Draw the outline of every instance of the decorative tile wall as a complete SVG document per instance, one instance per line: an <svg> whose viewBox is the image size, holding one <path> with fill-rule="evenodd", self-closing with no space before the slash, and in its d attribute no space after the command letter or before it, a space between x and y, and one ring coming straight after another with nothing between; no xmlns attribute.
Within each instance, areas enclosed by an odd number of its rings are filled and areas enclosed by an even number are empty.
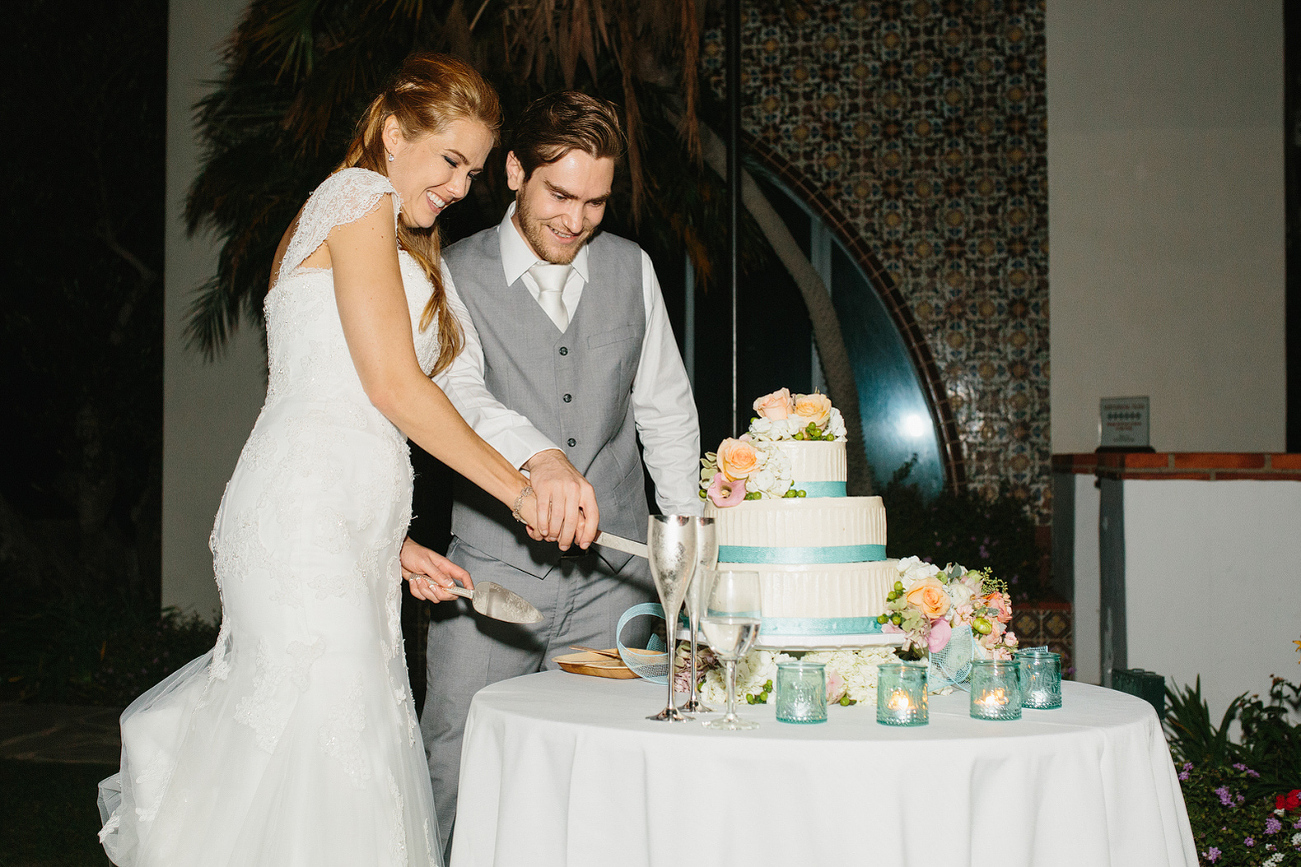
<svg viewBox="0 0 1301 867"><path fill-rule="evenodd" d="M1041 521L1048 520L1050 463L1048 329L1048 265L1044 0L914 0L905 3L856 0L802 0L794 3L743 3L742 120L750 145L810 199L885 293L901 300L942 383L941 421L952 418L962 444L967 484L993 492L1004 482L1030 500ZM704 38L705 82L722 98L725 36L715 21Z"/></svg>

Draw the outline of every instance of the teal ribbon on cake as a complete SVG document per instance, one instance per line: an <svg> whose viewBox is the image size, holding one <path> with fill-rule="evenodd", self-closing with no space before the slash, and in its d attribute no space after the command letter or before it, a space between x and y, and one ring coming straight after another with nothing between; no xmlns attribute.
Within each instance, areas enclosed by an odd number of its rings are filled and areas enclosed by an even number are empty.
<svg viewBox="0 0 1301 867"><path fill-rule="evenodd" d="M792 489L803 490L808 498L846 497L847 493L846 481L823 481L805 482L797 481L792 483Z"/></svg>
<svg viewBox="0 0 1301 867"><path fill-rule="evenodd" d="M882 633L881 625L875 617L849 618L770 618L764 617L761 623L761 636L781 635L786 636L825 636L875 634Z"/></svg>
<svg viewBox="0 0 1301 867"><path fill-rule="evenodd" d="M776 565L809 565L880 561L886 559L885 545L868 544L862 545L811 547L771 547L719 545L718 559L720 563L767 564Z"/></svg>

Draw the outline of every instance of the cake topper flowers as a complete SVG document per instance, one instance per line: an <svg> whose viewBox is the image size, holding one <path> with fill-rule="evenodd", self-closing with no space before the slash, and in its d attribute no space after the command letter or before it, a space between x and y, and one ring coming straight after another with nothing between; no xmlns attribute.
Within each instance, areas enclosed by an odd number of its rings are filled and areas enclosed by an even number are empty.
<svg viewBox="0 0 1301 867"><path fill-rule="evenodd" d="M843 441L846 437L845 425L839 410L835 409L828 398L820 393L791 395L788 389L784 388L756 399L752 407L757 414L752 420L749 433L757 439L774 440L808 440Z"/></svg>
<svg viewBox="0 0 1301 867"><path fill-rule="evenodd" d="M756 414L746 435L723 440L716 451L707 453L701 462L700 496L709 500L719 507L731 507L744 500L804 497L805 493L792 487L790 457L775 444L786 441L843 441L846 437L844 420L827 397L819 393L792 395L786 387L754 400L753 408Z"/></svg>

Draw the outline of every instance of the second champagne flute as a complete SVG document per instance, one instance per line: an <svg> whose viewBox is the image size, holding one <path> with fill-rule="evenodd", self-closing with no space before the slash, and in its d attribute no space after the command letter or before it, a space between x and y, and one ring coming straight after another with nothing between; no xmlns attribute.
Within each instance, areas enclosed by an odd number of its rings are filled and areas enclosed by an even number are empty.
<svg viewBox="0 0 1301 867"><path fill-rule="evenodd" d="M714 519L702 517L697 519L697 567L688 589L686 598L690 635L690 694L688 700L681 708L688 713L713 713L712 709L706 706L699 698L697 680L698 634L701 609L708 600L718 558L718 546Z"/></svg>
<svg viewBox="0 0 1301 867"><path fill-rule="evenodd" d="M701 623L703 633L713 651L725 663L727 702L727 712L723 717L703 722L704 726L718 730L743 730L756 728L758 723L738 717L735 712L736 696L736 662L749 651L759 633L761 612L759 576L757 572L735 571L717 571Z"/></svg>

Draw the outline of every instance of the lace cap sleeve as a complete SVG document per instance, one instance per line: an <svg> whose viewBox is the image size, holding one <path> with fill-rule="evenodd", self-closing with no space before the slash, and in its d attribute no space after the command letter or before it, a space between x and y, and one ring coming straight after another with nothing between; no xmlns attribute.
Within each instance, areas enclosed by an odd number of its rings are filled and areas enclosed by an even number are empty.
<svg viewBox="0 0 1301 867"><path fill-rule="evenodd" d="M285 253L277 278L290 274L325 241L333 227L355 221L373 210L378 199L387 194L392 196L395 226L402 203L400 197L388 179L382 175L363 168L348 168L331 175L314 190L304 207L296 230Z"/></svg>

